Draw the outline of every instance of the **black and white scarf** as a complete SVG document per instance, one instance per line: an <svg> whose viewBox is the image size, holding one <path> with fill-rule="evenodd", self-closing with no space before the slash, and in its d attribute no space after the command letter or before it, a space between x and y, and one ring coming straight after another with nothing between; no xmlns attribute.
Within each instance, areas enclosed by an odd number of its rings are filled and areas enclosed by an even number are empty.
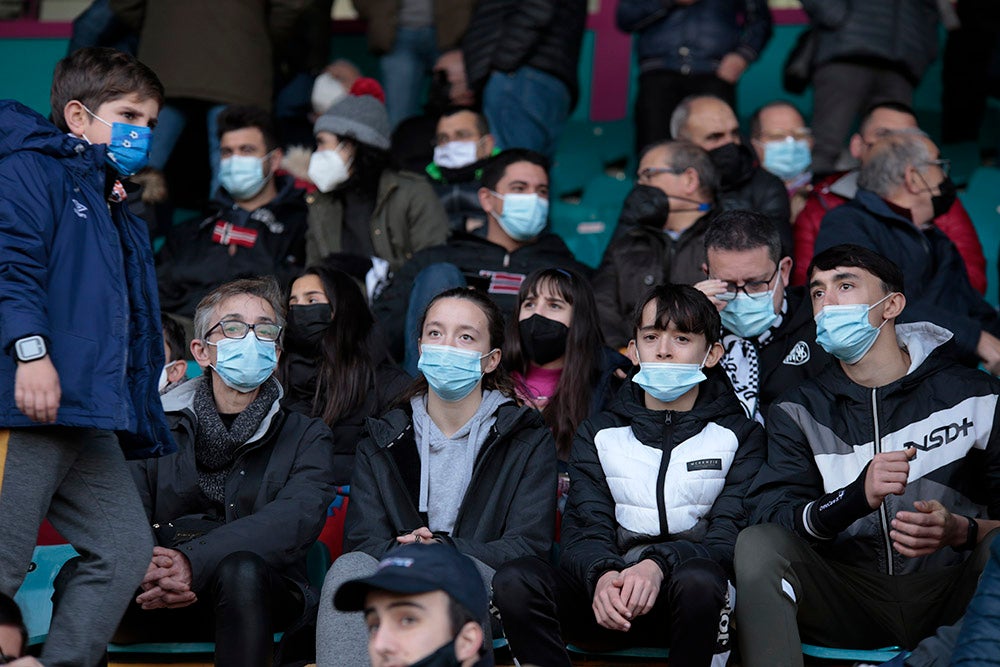
<svg viewBox="0 0 1000 667"><path fill-rule="evenodd" d="M197 420L197 431L195 437L195 455L198 472L198 484L204 494L224 509L225 493L225 480L234 462L235 452L253 436L279 396L279 386L275 378L270 378L261 385L258 395L235 419L228 428L220 416L214 398L210 376L206 374L195 392L193 407Z"/></svg>
<svg viewBox="0 0 1000 667"><path fill-rule="evenodd" d="M759 392L760 374L757 347L764 348L773 340L775 331L780 327L787 312L787 299L783 298L781 310L771 327L756 338L756 343L751 339L746 339L733 334L728 334L723 337L722 344L725 350L722 360L722 366L730 380L747 415L763 425L764 421L759 409Z"/></svg>

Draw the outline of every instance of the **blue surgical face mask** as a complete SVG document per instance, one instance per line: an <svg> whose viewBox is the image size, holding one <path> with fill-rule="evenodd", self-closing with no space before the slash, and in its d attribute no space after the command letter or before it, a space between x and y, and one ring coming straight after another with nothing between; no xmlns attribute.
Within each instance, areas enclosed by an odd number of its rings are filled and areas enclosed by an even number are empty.
<svg viewBox="0 0 1000 667"><path fill-rule="evenodd" d="M459 401L469 395L484 376L481 365L481 360L493 352L482 355L475 351L461 349L445 345L423 344L421 348L421 353L418 363L418 369L425 377L431 390L442 399L449 402Z"/></svg>
<svg viewBox="0 0 1000 667"><path fill-rule="evenodd" d="M219 176L221 186L237 201L249 200L261 192L271 176L270 172L265 173L265 165L271 153L267 153L263 158L251 156L234 155L221 160Z"/></svg>
<svg viewBox="0 0 1000 667"><path fill-rule="evenodd" d="M811 150L806 140L787 137L782 140L765 142L764 147L764 156L763 165L765 169L783 180L789 180L805 172L810 166L812 162Z"/></svg>
<svg viewBox="0 0 1000 667"><path fill-rule="evenodd" d="M751 296L739 292L732 300L728 301L724 309L719 312L724 328L743 338L755 338L768 329L777 317L774 307L774 289L769 291Z"/></svg>
<svg viewBox="0 0 1000 667"><path fill-rule="evenodd" d="M107 148L106 161L122 176L131 176L147 165L152 132L149 127L127 124L118 122L109 123L84 107L87 112L97 120L111 128L111 137Z"/></svg>
<svg viewBox="0 0 1000 667"><path fill-rule="evenodd" d="M640 371L633 376L632 381L638 385L657 400L667 403L672 402L702 382L707 379L702 370L710 352L710 348L701 364L689 364L669 362L644 362L640 360Z"/></svg>
<svg viewBox="0 0 1000 667"><path fill-rule="evenodd" d="M260 341L251 331L243 339L224 338L215 343L204 341L209 345L215 345L217 349L217 358L215 366L211 366L227 386L242 393L253 391L272 375L277 362L276 345L274 341Z"/></svg>
<svg viewBox="0 0 1000 667"><path fill-rule="evenodd" d="M816 317L816 339L818 344L831 355L848 364L854 364L861 360L874 344L882 328L888 320L884 320L878 328L870 325L868 312L894 294L890 293L874 304L826 305Z"/></svg>
<svg viewBox="0 0 1000 667"><path fill-rule="evenodd" d="M518 241L526 241L537 237L543 230L546 224L549 206L548 200L541 197L537 194L511 193L504 195L490 191L504 201L504 209L501 215L491 212L502 228L510 237Z"/></svg>

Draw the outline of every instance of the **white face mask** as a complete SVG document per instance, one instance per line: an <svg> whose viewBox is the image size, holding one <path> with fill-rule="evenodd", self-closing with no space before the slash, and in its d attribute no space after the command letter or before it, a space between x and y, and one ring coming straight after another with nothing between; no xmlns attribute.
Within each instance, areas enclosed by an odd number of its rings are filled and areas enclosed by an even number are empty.
<svg viewBox="0 0 1000 667"><path fill-rule="evenodd" d="M458 169L474 163L477 159L477 153L478 141L453 141L445 144L436 146L434 150L434 161L438 166L450 169Z"/></svg>
<svg viewBox="0 0 1000 667"><path fill-rule="evenodd" d="M161 371L158 382L158 391L161 392L167 387L168 383L168 369L177 363L177 360L166 364Z"/></svg>
<svg viewBox="0 0 1000 667"><path fill-rule="evenodd" d="M327 111L331 106L348 95L348 91L340 81L327 72L322 72L315 80L311 95L311 104L316 115L321 115Z"/></svg>
<svg viewBox="0 0 1000 667"><path fill-rule="evenodd" d="M317 150L311 157L308 170L308 176L321 192L327 193L347 180L350 174L348 165L337 150Z"/></svg>

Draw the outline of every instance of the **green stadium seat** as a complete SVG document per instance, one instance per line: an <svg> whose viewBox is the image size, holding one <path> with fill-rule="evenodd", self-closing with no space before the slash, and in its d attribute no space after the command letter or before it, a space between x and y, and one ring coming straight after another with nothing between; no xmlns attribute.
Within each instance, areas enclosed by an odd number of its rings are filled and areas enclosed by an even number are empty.
<svg viewBox="0 0 1000 667"><path fill-rule="evenodd" d="M959 196L971 218L982 245L987 262L987 277L988 285L986 300L995 307L998 301L998 254L1000 254L1000 169L991 167L978 167L973 174L966 190Z"/></svg>
<svg viewBox="0 0 1000 667"><path fill-rule="evenodd" d="M29 645L43 644L47 637L52 613L53 582L64 564L77 555L75 548L67 544L35 547L29 570L15 598L22 611L29 638Z"/></svg>

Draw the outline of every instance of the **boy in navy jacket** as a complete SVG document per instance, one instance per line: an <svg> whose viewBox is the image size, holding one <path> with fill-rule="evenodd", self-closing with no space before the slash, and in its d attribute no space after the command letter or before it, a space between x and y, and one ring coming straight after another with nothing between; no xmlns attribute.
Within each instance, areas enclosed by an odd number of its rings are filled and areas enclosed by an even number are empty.
<svg viewBox="0 0 1000 667"><path fill-rule="evenodd" d="M145 165L151 128L156 124L164 89L153 72L132 57L110 49L80 49L57 64L51 92L51 122L15 101L0 101L0 489L0 592L13 596L27 571L39 525L45 516L85 559L64 592L40 660L48 667L96 664L150 561L152 536L124 459L165 454L174 449L157 392L157 375L165 363L154 270L146 225L128 211L122 181Z"/></svg>

